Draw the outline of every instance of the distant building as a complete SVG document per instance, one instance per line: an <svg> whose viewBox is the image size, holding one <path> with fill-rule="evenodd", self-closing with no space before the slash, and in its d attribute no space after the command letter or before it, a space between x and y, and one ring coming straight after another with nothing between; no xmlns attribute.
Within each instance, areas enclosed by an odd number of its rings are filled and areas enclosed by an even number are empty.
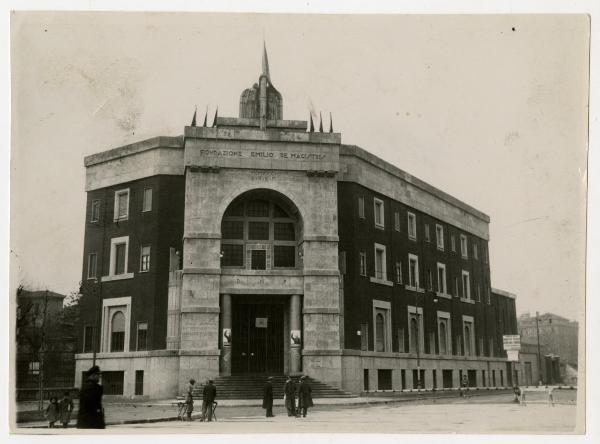
<svg viewBox="0 0 600 444"><path fill-rule="evenodd" d="M49 291L31 291L24 289L18 289L17 296L16 337L17 341L16 358L16 379L17 399L31 399L38 396L40 378L43 373L43 388L57 389L73 387L75 362L74 357L76 349L77 337L75 333L75 320L64 316L63 304L65 295Z"/></svg>
<svg viewBox="0 0 600 444"><path fill-rule="evenodd" d="M491 289L488 247L489 216L356 146L341 144L341 134L306 121L283 120L283 98L272 84L265 51L259 82L241 93L239 117L215 117L213 127L197 124L196 115L181 137L158 137L95 154L85 158L87 205L82 279L94 288L82 298L81 346L77 359L77 379L91 364L95 351L109 395L166 397L181 393L186 381L253 374L304 374L356 394L364 390L457 387L465 377L471 386L507 386L512 378L502 344L503 334L517 334L514 294Z"/></svg>

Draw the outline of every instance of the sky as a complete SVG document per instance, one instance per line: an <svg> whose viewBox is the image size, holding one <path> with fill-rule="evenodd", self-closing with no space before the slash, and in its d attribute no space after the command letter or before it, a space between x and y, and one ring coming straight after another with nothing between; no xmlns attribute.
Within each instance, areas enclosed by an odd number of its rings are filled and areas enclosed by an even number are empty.
<svg viewBox="0 0 600 444"><path fill-rule="evenodd" d="M585 218L589 25L587 15L497 16L339 15L315 16L176 13L18 13L12 14L12 120L10 245L12 283L67 293L77 289L82 270L85 203L83 156L159 135L178 136L190 122L195 106L212 116L218 105L220 116L238 116L239 94L258 80L264 37L268 49L271 79L283 96L284 119L307 119L310 110L333 116L334 129L342 134L342 142L357 145L489 215L492 286L517 294L517 312L549 312L580 320L584 309Z"/></svg>

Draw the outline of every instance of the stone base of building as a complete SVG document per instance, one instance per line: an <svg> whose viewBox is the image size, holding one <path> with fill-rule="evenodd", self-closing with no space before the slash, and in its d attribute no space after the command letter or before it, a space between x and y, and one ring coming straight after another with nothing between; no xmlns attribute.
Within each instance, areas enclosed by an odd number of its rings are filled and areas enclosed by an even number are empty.
<svg viewBox="0 0 600 444"><path fill-rule="evenodd" d="M357 395L364 391L381 390L397 390L417 388L456 388L461 386L461 381L466 378L470 387L499 387L512 385L512 368L504 358L482 357L461 357L453 356L443 357L428 355L419 357L409 354L364 352L353 350L337 351L302 351L302 374ZM157 351L110 353L101 353L96 355L96 363L102 370L106 396L129 399L160 399L173 398L183 394L187 382L192 378L201 383L207 379L225 375L219 368L219 351L195 351L161 350ZM81 386L83 373L92 365L93 354L78 354L76 358L76 368L75 383L77 387Z"/></svg>

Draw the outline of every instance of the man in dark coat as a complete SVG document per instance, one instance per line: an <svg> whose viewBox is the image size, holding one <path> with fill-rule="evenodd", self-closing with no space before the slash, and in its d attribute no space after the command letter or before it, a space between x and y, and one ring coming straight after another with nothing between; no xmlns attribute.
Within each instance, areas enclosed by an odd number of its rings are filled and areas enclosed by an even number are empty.
<svg viewBox="0 0 600 444"><path fill-rule="evenodd" d="M90 429L105 429L104 413L102 403L103 387L98 383L101 374L99 366L93 366L88 370L86 380L83 384L80 393L77 421L77 428Z"/></svg>
<svg viewBox="0 0 600 444"><path fill-rule="evenodd" d="M287 410L288 416L294 416L296 413L295 401L296 391L296 385L289 375L284 386L285 400L285 405Z"/></svg>
<svg viewBox="0 0 600 444"><path fill-rule="evenodd" d="M201 421L212 421L213 415L213 404L216 398L216 388L213 384L213 381L209 379L207 383L203 389L203 395L202 416Z"/></svg>
<svg viewBox="0 0 600 444"><path fill-rule="evenodd" d="M298 387L298 412L297 417L301 412L302 417L306 417L308 408L313 406L312 395L312 390L305 376L300 377L300 383Z"/></svg>
<svg viewBox="0 0 600 444"><path fill-rule="evenodd" d="M272 412L273 404L273 396L272 377L268 377L263 389L263 397L262 408L266 410L266 417L274 417Z"/></svg>

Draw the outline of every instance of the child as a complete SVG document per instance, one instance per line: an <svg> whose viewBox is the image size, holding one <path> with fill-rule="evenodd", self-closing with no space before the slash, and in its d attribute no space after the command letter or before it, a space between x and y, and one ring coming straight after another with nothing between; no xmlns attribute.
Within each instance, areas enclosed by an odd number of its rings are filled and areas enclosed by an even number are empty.
<svg viewBox="0 0 600 444"><path fill-rule="evenodd" d="M49 428L54 428L54 424L59 418L59 408L58 401L56 397L50 397L50 403L47 408L45 412L45 416L49 423Z"/></svg>
<svg viewBox="0 0 600 444"><path fill-rule="evenodd" d="M70 421L70 419L73 409L73 402L70 396L69 392L64 392L63 399L59 402L59 408L60 418L63 428L67 428Z"/></svg>

